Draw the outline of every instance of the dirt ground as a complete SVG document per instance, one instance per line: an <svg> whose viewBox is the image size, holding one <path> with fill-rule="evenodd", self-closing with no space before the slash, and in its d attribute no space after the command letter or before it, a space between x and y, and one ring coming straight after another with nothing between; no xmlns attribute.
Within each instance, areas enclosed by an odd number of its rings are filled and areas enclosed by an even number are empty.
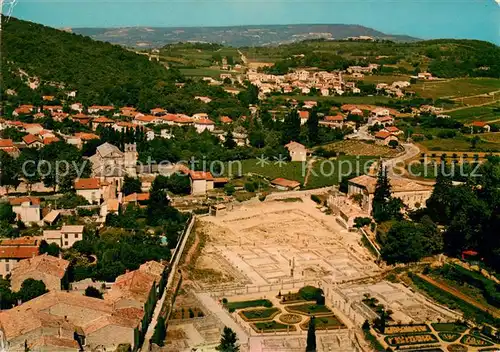
<svg viewBox="0 0 500 352"><path fill-rule="evenodd" d="M324 147L325 149L337 152L342 152L348 155L372 156L383 157L393 157L397 155L398 151L394 149L384 146L367 143L361 141L351 140L342 141L330 144Z"/></svg>

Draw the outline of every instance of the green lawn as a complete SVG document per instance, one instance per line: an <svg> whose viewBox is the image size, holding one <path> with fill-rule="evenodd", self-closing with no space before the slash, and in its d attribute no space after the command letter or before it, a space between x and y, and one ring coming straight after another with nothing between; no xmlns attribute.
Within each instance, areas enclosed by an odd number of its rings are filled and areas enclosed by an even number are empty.
<svg viewBox="0 0 500 352"><path fill-rule="evenodd" d="M233 302L229 302L226 304L226 308L229 309L241 309L255 307L271 307L273 306L272 302L266 299L261 299L259 300L239 301Z"/></svg>
<svg viewBox="0 0 500 352"><path fill-rule="evenodd" d="M277 314L281 310L279 309L274 307L272 308L255 309L242 311L241 314L245 317L250 320L266 320L271 318Z"/></svg>
<svg viewBox="0 0 500 352"><path fill-rule="evenodd" d="M305 188L310 189L340 184L341 177L345 177L353 173L363 174L365 169L367 169L376 158L363 156L343 156L335 160L328 160L318 159L315 163ZM306 163L296 162L288 162L281 165L275 164L271 159L269 164L264 166L258 163L259 159L247 159L249 160L237 161L224 164L223 172L224 176L235 177L248 174L248 173L260 175L270 180L280 177L304 183L307 167Z"/></svg>
<svg viewBox="0 0 500 352"><path fill-rule="evenodd" d="M321 330L329 329L334 328L341 328L346 326L334 315L329 315L331 316L324 316L316 317L315 320L315 325L316 329ZM307 321L307 322L301 325L301 329L307 330L309 326L310 320Z"/></svg>
<svg viewBox="0 0 500 352"><path fill-rule="evenodd" d="M439 98L452 98L469 96L487 93L493 91L500 90L500 79L488 78L464 78L460 79L455 79L443 81L420 81L409 88L414 91L419 95L423 97L436 99Z"/></svg>
<svg viewBox="0 0 500 352"><path fill-rule="evenodd" d="M362 78L354 78L355 80L362 81L365 83L374 83L372 84L383 83L392 84L393 82L400 81L409 81L410 77L409 75L366 75Z"/></svg>
<svg viewBox="0 0 500 352"><path fill-rule="evenodd" d="M276 321L272 321L268 322L259 322L252 324L255 328L258 331L262 330L264 332L271 332L275 330L279 330L286 331L289 329L289 331L295 331L295 326L291 325L283 324Z"/></svg>
<svg viewBox="0 0 500 352"><path fill-rule="evenodd" d="M500 105L498 102L497 104L475 107L466 108L446 113L453 118L465 123L476 121L489 121L493 120L500 119Z"/></svg>
<svg viewBox="0 0 500 352"><path fill-rule="evenodd" d="M214 78L219 78L221 73L226 72L226 73L229 71L223 71L219 69L215 68L202 67L200 68L180 68L180 71L183 75L188 76L206 76Z"/></svg>
<svg viewBox="0 0 500 352"><path fill-rule="evenodd" d="M303 304L287 306L287 310L294 313L313 315L317 314L332 313L332 312L327 306L308 303L304 303L306 304Z"/></svg>
<svg viewBox="0 0 500 352"><path fill-rule="evenodd" d="M462 333L466 331L467 330L467 326L463 324L459 323L431 323L431 325L435 331L442 332L457 332Z"/></svg>
<svg viewBox="0 0 500 352"><path fill-rule="evenodd" d="M290 95L292 96L284 95L278 95L274 96L271 96L271 99L286 98L294 99L298 101L305 101L303 100L334 102L344 104L365 104L374 105L377 103L384 104L388 102L390 98L383 96L318 96L296 95Z"/></svg>
<svg viewBox="0 0 500 352"><path fill-rule="evenodd" d="M478 142L476 148L474 149L471 148L471 143L467 137L462 137L458 136L451 139L443 139L435 138L431 140L426 140L419 143L431 151L456 151L479 152L496 152L500 151L500 143L490 142L491 141L482 140ZM482 137L479 133L477 136Z"/></svg>

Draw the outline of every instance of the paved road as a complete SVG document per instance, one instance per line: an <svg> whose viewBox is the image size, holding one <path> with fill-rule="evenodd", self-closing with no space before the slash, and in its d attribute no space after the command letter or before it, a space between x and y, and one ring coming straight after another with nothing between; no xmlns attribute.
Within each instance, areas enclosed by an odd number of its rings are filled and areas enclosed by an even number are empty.
<svg viewBox="0 0 500 352"><path fill-rule="evenodd" d="M409 181L417 182L420 184L432 186L436 183L433 181L418 180L407 177L407 174L405 168L405 163L410 160L414 158L420 154L420 149L415 145L411 143L400 144L404 147L405 151L404 153L394 158L384 161L384 165L387 166L388 176L395 179L405 179Z"/></svg>
<svg viewBox="0 0 500 352"><path fill-rule="evenodd" d="M232 329L237 334L239 342L243 344L247 343L249 336L244 330L229 314L218 302L211 297L209 293L196 293L197 297L204 306L211 312L216 315L219 320L226 326Z"/></svg>
<svg viewBox="0 0 500 352"><path fill-rule="evenodd" d="M364 125L360 127L357 132L354 133L347 136L346 135L346 139L355 139L368 140L372 140L376 139L371 135L368 130L368 125Z"/></svg>
<svg viewBox="0 0 500 352"><path fill-rule="evenodd" d="M175 258L174 262L171 264L172 268L169 276L167 280L167 283L162 296L158 301L155 308L152 320L148 327L145 337L144 343L141 350L144 352L150 351L150 339L152 338L157 321L158 318L163 306L168 291L172 286L174 281L173 279L175 274L177 270L178 265L194 223L195 221L195 217L194 215L184 235L174 254Z"/></svg>

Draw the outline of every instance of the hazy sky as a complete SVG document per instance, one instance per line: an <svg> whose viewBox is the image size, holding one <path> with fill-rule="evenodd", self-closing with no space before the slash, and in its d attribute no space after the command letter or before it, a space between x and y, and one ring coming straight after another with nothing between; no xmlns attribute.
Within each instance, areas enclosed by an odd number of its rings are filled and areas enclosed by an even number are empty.
<svg viewBox="0 0 500 352"><path fill-rule="evenodd" d="M132 26L210 26L261 24L340 23L365 25L389 34L407 34L422 38L470 38L486 40L500 44L500 4L492 0L381 0L377 1L367 0L304 0L300 1L292 0L249 1L231 0L155 0L151 1L113 0L61 0L57 1L39 0L17 0L13 10L13 16L56 27L109 27Z"/></svg>

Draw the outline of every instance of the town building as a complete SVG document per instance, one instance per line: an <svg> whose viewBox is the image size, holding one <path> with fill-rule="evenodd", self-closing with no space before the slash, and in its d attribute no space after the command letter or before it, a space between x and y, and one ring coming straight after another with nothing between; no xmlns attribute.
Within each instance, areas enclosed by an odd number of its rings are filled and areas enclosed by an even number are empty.
<svg viewBox="0 0 500 352"><path fill-rule="evenodd" d="M300 188L300 183L296 181L283 178L277 178L273 180L272 179L271 184L278 189L283 191L292 190L296 190Z"/></svg>
<svg viewBox="0 0 500 352"><path fill-rule="evenodd" d="M183 171L188 174L190 178L191 190L191 195L203 195L207 193L207 191L214 189L214 177L210 172L198 171L186 170L188 171Z"/></svg>
<svg viewBox="0 0 500 352"><path fill-rule="evenodd" d="M389 145L391 141L398 141L398 138L392 134L393 133L387 131L381 130L375 134L375 143L379 145L385 145L385 146Z"/></svg>
<svg viewBox="0 0 500 352"><path fill-rule="evenodd" d="M16 213L16 219L22 221L25 225L38 224L41 220L41 215L40 198L27 196L26 197L10 198L9 201L12 207L13 212Z"/></svg>
<svg viewBox="0 0 500 352"><path fill-rule="evenodd" d="M78 241L83 240L84 225L64 225L58 230L43 230L43 238L48 244L55 243L60 247L65 249L70 248Z"/></svg>
<svg viewBox="0 0 500 352"><path fill-rule="evenodd" d="M136 177L136 167L138 156L135 144L125 144L125 148L124 152L120 151L117 147L109 143L105 143L96 148L96 153L88 159L92 162L92 176L98 178L102 181L107 181L116 185L117 189L121 189L122 182L125 175Z"/></svg>
<svg viewBox="0 0 500 352"><path fill-rule="evenodd" d="M194 126L199 134L207 130L211 132L212 131L215 129L215 124L212 120L208 119L199 119L194 121Z"/></svg>
<svg viewBox="0 0 500 352"><path fill-rule="evenodd" d="M301 162L305 162L307 158L307 155L308 151L305 146L299 143L292 141L284 146L289 152L289 156L290 154L291 161L296 162L296 161Z"/></svg>
<svg viewBox="0 0 500 352"><path fill-rule="evenodd" d="M407 207L411 210L417 209L425 206L427 200L431 195L434 187L421 184L415 181L411 181L406 179L402 179L390 178L391 189L392 197L400 198ZM371 214L373 198L377 181L376 177L364 175L348 180L348 195L352 196L359 194L363 195L360 202L361 209Z"/></svg>
<svg viewBox="0 0 500 352"><path fill-rule="evenodd" d="M9 275L21 260L36 256L39 252L40 241L36 238L32 237L22 237L14 239L4 239L0 241L0 277L4 278Z"/></svg>
<svg viewBox="0 0 500 352"><path fill-rule="evenodd" d="M30 258L24 259L18 262L16 266L12 271L10 281L11 279L11 289L15 292L19 291L23 282L27 279L42 280L49 291L57 290L61 290L66 283L63 283L69 265L69 261L49 255L46 253Z"/></svg>
<svg viewBox="0 0 500 352"><path fill-rule="evenodd" d="M90 204L100 204L103 196L101 186L101 181L97 178L83 178L75 180L74 186L77 195L84 197Z"/></svg>

